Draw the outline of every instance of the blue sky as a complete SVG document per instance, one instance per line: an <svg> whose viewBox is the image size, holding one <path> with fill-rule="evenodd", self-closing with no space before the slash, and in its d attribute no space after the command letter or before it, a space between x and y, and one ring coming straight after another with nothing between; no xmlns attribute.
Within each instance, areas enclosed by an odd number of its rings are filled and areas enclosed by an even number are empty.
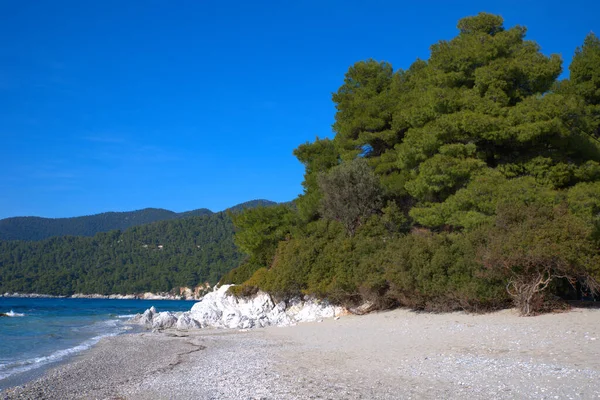
<svg viewBox="0 0 600 400"><path fill-rule="evenodd" d="M517 24L528 26L528 38L537 41L545 54L557 53L563 56L565 72L575 49L590 31L600 32L600 1L441 1L419 2L383 1L105 1L0 1L0 154L0 218L25 215L62 217L154 207L182 211L205 207L217 211L244 201L260 198L286 202L300 194L303 168L291 153L300 144L321 137L331 137L335 110L330 96L341 84L348 67L357 61L371 58L391 62L395 69L408 67L417 57L428 58L430 44L456 36L457 19L483 11L503 15L506 28Z"/></svg>

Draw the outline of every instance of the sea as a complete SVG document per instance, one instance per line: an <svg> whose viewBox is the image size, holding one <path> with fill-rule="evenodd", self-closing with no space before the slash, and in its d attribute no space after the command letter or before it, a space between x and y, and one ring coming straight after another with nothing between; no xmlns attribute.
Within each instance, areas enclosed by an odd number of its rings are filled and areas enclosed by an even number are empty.
<svg viewBox="0 0 600 400"><path fill-rule="evenodd" d="M190 311L194 301L158 300L76 299L68 298L22 298L0 297L0 313L8 314L8 317L0 317L0 390L26 382L40 375L49 367L66 360L98 343L102 338L136 332L141 328L124 323L131 317L153 306L159 311Z"/></svg>

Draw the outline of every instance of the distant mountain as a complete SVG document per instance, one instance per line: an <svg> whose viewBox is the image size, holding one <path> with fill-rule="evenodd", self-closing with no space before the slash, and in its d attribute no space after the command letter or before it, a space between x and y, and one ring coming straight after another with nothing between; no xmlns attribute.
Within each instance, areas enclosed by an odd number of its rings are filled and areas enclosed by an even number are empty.
<svg viewBox="0 0 600 400"><path fill-rule="evenodd" d="M246 208L265 207L270 206L278 204L278 203L272 201L261 199L257 200L254 200L242 203L232 207L229 208L225 211L233 211L231 212L241 211Z"/></svg>
<svg viewBox="0 0 600 400"><path fill-rule="evenodd" d="M175 214L177 216L174 218L184 218L198 216L210 215L214 213L210 210L205 208L200 208L202 209L198 209L179 213Z"/></svg>
<svg viewBox="0 0 600 400"><path fill-rule="evenodd" d="M131 227L138 226L160 221L164 221L184 218L210 215L214 214L211 210L203 208L180 213L158 208L148 208L140 210L127 212L109 212L93 215L68 218L15 217L0 220L0 240L18 240L35 241L57 236L93 236L98 233L114 230L125 230ZM231 207L229 210L235 211L247 208L272 205L277 203L266 200L254 200Z"/></svg>

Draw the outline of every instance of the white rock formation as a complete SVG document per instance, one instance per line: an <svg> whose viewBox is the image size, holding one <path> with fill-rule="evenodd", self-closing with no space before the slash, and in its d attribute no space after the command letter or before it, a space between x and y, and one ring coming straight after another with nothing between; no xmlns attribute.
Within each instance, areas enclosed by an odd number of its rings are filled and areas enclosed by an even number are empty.
<svg viewBox="0 0 600 400"><path fill-rule="evenodd" d="M170 312L161 312L154 315L152 321L152 328L159 329L164 329L173 327L178 321L178 317Z"/></svg>
<svg viewBox="0 0 600 400"><path fill-rule="evenodd" d="M190 312L175 314L168 312L157 313L153 308L133 318L129 322L139 324L156 329L161 329L174 327L181 330L209 327L220 328L245 329L275 325L280 326L292 325L299 322L307 322L336 317L345 312L342 307L333 306L327 302L310 299L305 300L295 299L288 303L282 302L275 304L270 295L264 292L260 292L249 298L237 298L227 292L231 285L225 285L205 295L201 301L194 304Z"/></svg>
<svg viewBox="0 0 600 400"><path fill-rule="evenodd" d="M126 322L130 323L142 325L150 327L152 324L153 319L157 312L154 306L150 307L152 308L146 310L143 314L138 314Z"/></svg>
<svg viewBox="0 0 600 400"><path fill-rule="evenodd" d="M191 318L188 313L184 313L178 317L176 324L176 329L181 330L185 330L202 328L202 325L196 320Z"/></svg>

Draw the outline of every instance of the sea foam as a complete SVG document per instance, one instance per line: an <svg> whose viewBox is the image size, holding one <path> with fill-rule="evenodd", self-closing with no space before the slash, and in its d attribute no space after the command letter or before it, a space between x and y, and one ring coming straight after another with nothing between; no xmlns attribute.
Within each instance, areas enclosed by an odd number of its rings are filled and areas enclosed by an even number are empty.
<svg viewBox="0 0 600 400"><path fill-rule="evenodd" d="M23 317L26 315L23 313L16 313L12 310L8 311L10 312L5 313L5 316L10 317Z"/></svg>

